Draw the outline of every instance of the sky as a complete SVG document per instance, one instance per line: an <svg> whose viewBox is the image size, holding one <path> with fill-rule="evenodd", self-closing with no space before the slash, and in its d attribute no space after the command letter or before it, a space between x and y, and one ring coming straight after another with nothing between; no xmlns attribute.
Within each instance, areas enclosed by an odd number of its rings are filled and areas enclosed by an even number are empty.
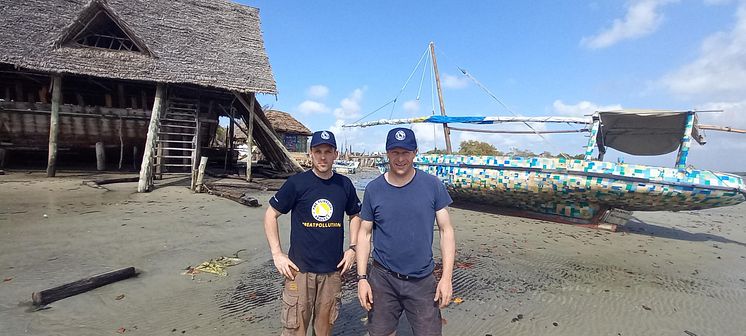
<svg viewBox="0 0 746 336"><path fill-rule="evenodd" d="M393 127L341 128L344 124L388 118L404 118L440 114L432 78L431 62L422 56L434 41L446 112L450 116L583 116L598 110L626 109L725 110L721 113L700 113L700 122L746 129L746 0L523 1L316 1L240 0L244 4L259 8L265 46L277 85L278 95L257 95L261 105L288 112L312 130L330 130L335 133L340 149L345 146L356 152L383 152L386 132ZM487 141L506 153L514 148L542 152L581 154L588 139L584 133L538 135L510 135L452 131L454 151L463 140ZM708 143L703 146L693 143L688 163L696 168L724 171L746 171L746 134L706 131ZM429 123L413 125L421 151L445 147L442 129ZM604 159L673 167L676 153L653 157L634 156L610 150ZM524 124L491 125L492 129L529 130ZM458 68L465 69L471 77L464 76ZM539 124L536 129L553 128Z"/></svg>

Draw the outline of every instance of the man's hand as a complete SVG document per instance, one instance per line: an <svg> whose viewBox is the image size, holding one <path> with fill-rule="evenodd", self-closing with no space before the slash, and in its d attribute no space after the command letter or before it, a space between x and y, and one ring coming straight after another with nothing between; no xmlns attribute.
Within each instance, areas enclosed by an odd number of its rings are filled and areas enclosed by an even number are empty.
<svg viewBox="0 0 746 336"><path fill-rule="evenodd" d="M272 255L274 263L277 269L282 275L291 280L294 280L295 276L299 270L299 269L289 258L286 254L280 252Z"/></svg>
<svg viewBox="0 0 746 336"><path fill-rule="evenodd" d="M372 291L370 285L366 279L358 280L358 295L359 301L361 305L366 311L370 311L372 309L373 301Z"/></svg>
<svg viewBox="0 0 746 336"><path fill-rule="evenodd" d="M341 274L343 274L347 272L353 265L355 261L356 254L354 250L349 249L344 252L342 260L338 263L337 268L341 268Z"/></svg>
<svg viewBox="0 0 746 336"><path fill-rule="evenodd" d="M452 296L452 284L450 279L441 279L438 284L434 301L438 301L440 308L444 308L450 304Z"/></svg>

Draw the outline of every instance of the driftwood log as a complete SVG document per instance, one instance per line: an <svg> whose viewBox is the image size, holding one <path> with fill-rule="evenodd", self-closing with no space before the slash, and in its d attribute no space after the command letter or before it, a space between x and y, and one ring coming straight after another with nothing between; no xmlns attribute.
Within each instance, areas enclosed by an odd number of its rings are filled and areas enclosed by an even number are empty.
<svg viewBox="0 0 746 336"><path fill-rule="evenodd" d="M108 284L135 276L137 274L134 267L129 267L120 269L86 278L73 282L67 284L33 293L32 296L33 304L37 306L41 306L103 286Z"/></svg>

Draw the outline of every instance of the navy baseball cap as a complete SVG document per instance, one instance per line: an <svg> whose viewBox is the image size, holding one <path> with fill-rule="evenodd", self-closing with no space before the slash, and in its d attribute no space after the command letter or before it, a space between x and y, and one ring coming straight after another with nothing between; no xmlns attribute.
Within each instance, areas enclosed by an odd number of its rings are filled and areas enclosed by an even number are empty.
<svg viewBox="0 0 746 336"><path fill-rule="evenodd" d="M386 143L386 151L391 150L395 148L402 148L407 150L414 151L417 149L417 144L414 132L410 129L404 128L394 128L388 132Z"/></svg>
<svg viewBox="0 0 746 336"><path fill-rule="evenodd" d="M310 147L314 147L323 144L327 144L335 148L337 148L334 134L329 131L318 131L313 133L310 145Z"/></svg>

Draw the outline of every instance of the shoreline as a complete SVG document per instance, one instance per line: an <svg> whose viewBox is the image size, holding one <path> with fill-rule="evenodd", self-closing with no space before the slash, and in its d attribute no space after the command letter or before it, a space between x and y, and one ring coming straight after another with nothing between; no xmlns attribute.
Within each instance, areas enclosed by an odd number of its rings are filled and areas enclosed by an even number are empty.
<svg viewBox="0 0 746 336"><path fill-rule="evenodd" d="M246 190L263 205L254 209L210 194L192 194L178 178L159 181L156 191L144 194L135 193L136 183L111 184L100 190L81 183L103 175L73 173L49 180L36 173L7 172L0 179L0 298L0 324L7 335L108 335L124 327L126 335L188 334L193 335L244 335L277 334L280 327L278 298L282 281L271 262L261 220L272 192ZM458 242L453 296L464 301L443 309L444 335L644 335L683 335L686 331L698 335L734 335L745 329L746 299L746 203L735 206L698 211L670 212L634 212L635 219L616 234L567 225L456 208L451 209ZM135 266L141 275L49 304L49 309L29 313L31 293L116 268ZM358 305L354 281L344 282L342 307L334 335L364 335L364 311ZM219 256L230 256L240 249L244 263L229 268L227 277L203 273L191 277L183 274L185 268ZM281 216L280 223L282 247L287 249L289 216ZM398 335L411 335L403 324ZM435 254L439 247L436 234Z"/></svg>

